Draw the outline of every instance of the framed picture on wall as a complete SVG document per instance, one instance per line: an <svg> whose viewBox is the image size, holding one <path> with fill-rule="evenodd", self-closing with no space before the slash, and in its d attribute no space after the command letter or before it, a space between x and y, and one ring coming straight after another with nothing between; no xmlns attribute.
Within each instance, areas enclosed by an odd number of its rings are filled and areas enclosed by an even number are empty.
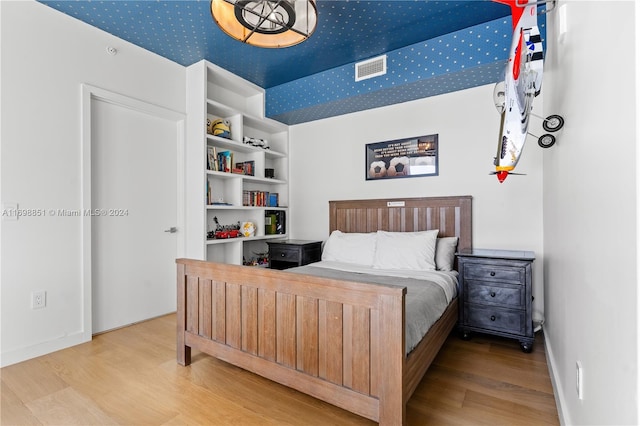
<svg viewBox="0 0 640 426"><path fill-rule="evenodd" d="M390 141L367 144L365 146L366 168L365 172L366 180L374 180L415 177L438 176L438 134L427 135Z"/></svg>

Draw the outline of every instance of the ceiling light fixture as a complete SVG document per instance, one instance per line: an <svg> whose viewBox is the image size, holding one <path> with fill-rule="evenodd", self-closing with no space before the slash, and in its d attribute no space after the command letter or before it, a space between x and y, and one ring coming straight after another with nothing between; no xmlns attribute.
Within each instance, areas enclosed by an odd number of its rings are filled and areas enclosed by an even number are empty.
<svg viewBox="0 0 640 426"><path fill-rule="evenodd" d="M317 23L317 13L316 0L211 0L211 11L213 18L221 29L230 36L245 43L255 46L267 48L282 48L297 44L307 39L315 30Z"/></svg>

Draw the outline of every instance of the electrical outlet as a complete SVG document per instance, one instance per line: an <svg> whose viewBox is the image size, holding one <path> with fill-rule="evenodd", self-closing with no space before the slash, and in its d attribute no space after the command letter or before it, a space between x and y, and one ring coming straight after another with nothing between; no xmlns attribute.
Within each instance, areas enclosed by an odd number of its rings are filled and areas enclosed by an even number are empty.
<svg viewBox="0 0 640 426"><path fill-rule="evenodd" d="M582 365L580 361L576 361L576 389L577 395L579 400L583 400L583 369Z"/></svg>
<svg viewBox="0 0 640 426"><path fill-rule="evenodd" d="M36 291L31 293L31 308L34 309L41 309L46 307L46 291Z"/></svg>

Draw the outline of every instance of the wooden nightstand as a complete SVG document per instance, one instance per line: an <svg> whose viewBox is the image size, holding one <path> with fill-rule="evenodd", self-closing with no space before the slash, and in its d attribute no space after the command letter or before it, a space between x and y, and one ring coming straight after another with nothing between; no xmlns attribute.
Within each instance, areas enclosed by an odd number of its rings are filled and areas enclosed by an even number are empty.
<svg viewBox="0 0 640 426"><path fill-rule="evenodd" d="M293 267L300 266L319 261L321 260L321 241L291 240L277 240L267 242L269 249L269 264L271 269L285 269Z"/></svg>
<svg viewBox="0 0 640 426"><path fill-rule="evenodd" d="M531 352L534 340L532 317L532 264L535 259L535 253L527 251L472 249L457 253L459 269L460 293L459 327L463 338L468 339L473 331L503 336L519 340L523 352Z"/></svg>

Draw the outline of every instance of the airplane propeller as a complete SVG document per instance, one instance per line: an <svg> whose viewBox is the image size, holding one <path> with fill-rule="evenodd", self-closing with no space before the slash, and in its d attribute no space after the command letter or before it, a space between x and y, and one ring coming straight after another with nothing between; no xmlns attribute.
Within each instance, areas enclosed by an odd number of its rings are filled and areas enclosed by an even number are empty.
<svg viewBox="0 0 640 426"><path fill-rule="evenodd" d="M497 175L497 177L500 183L503 183L507 176L512 175L520 175L525 176L526 174L525 173L521 173L505 171L494 171L489 173L489 175Z"/></svg>
<svg viewBox="0 0 640 426"><path fill-rule="evenodd" d="M524 176L528 175L524 173L510 172L503 172L506 173L509 175L518 175ZM492 172L490 172L489 175L496 175L500 173L501 172L494 171Z"/></svg>

